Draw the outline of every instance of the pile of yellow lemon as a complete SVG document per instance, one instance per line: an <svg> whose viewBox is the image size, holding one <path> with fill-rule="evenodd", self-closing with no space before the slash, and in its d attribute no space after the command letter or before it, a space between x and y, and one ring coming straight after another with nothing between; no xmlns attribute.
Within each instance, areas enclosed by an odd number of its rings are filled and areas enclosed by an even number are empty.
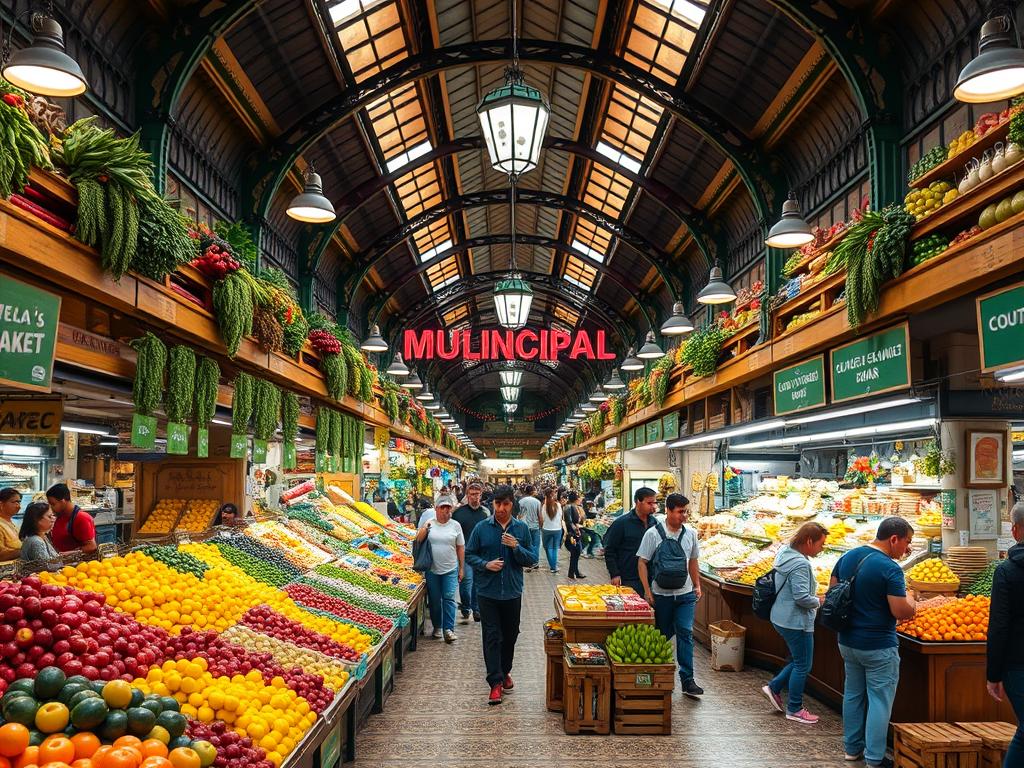
<svg viewBox="0 0 1024 768"><path fill-rule="evenodd" d="M598 611L602 612L606 610L606 605L602 599L603 596L621 594L634 591L627 587L619 587L609 584L596 584L594 585L559 585L557 588L566 609L572 611Z"/></svg>
<svg viewBox="0 0 1024 768"><path fill-rule="evenodd" d="M136 679L133 684L144 692L173 697L180 703L182 714L205 723L220 719L240 735L246 735L267 752L267 759L280 766L315 722L317 717L306 700L296 694L280 676L267 681L257 669L242 675L214 677L209 671L206 660L200 657L192 660L166 661L162 666L150 668L145 679Z"/></svg>
<svg viewBox="0 0 1024 768"><path fill-rule="evenodd" d="M913 566L907 573L907 578L926 583L954 583L959 584L959 578L940 558L929 558Z"/></svg>
<svg viewBox="0 0 1024 768"><path fill-rule="evenodd" d="M214 514L219 506L219 502L215 500L191 500L178 525L179 529L190 532L203 532L209 528Z"/></svg>
<svg viewBox="0 0 1024 768"><path fill-rule="evenodd" d="M744 584L753 585L759 577L764 575L773 569L774 560L774 556L766 556L760 560L741 569L733 576L731 580Z"/></svg>
<svg viewBox="0 0 1024 768"><path fill-rule="evenodd" d="M923 527L934 527L941 526L942 522L942 516L940 511L936 510L928 510L921 514L917 519L916 524Z"/></svg>
<svg viewBox="0 0 1024 768"><path fill-rule="evenodd" d="M138 532L141 535L167 534L173 529L186 503L183 499L162 499L157 501L156 505Z"/></svg>

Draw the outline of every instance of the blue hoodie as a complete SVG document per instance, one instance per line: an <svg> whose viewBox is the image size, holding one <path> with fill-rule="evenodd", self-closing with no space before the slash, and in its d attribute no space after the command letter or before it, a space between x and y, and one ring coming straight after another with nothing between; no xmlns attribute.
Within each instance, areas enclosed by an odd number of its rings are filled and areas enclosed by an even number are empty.
<svg viewBox="0 0 1024 768"><path fill-rule="evenodd" d="M819 606L819 601L816 595L817 585L810 562L806 556L786 545L777 554L774 563L775 572L776 600L771 611L771 620L773 624L783 628L813 632L816 613Z"/></svg>

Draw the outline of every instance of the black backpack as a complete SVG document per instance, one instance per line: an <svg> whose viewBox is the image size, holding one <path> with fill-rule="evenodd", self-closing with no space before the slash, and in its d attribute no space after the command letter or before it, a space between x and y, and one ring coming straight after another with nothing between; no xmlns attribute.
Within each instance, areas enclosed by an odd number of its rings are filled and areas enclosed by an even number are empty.
<svg viewBox="0 0 1024 768"><path fill-rule="evenodd" d="M77 505L73 507L72 513L67 524L67 532L70 538L79 543L85 543L80 541L75 534L73 526L78 515L81 514L91 517L89 513L84 510L81 510Z"/></svg>
<svg viewBox="0 0 1024 768"><path fill-rule="evenodd" d="M688 560L681 543L686 531L685 526L682 527L678 537L674 539L668 538L661 523L657 523L655 527L661 538L660 542L652 558L651 563L654 572L653 581L663 590L676 590L685 587L688 577Z"/></svg>
<svg viewBox="0 0 1024 768"><path fill-rule="evenodd" d="M764 620L770 620L771 612L773 606L781 589L775 589L775 576L777 572L774 568L772 570L756 579L753 589L752 608L754 615ZM789 576L788 573L783 581L783 587Z"/></svg>
<svg viewBox="0 0 1024 768"><path fill-rule="evenodd" d="M858 563L849 579L839 579L835 585L830 586L826 594L819 613L823 625L837 632L843 632L849 628L850 618L854 597L854 585L857 574L864 563L874 552L868 552Z"/></svg>

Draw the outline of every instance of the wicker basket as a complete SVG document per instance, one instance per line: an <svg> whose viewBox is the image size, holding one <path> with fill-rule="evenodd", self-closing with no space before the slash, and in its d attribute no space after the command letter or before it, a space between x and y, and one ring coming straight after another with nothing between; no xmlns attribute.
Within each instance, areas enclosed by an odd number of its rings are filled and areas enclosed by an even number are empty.
<svg viewBox="0 0 1024 768"><path fill-rule="evenodd" d="M908 578L907 581L907 586L919 592L940 593L951 593L955 594L959 589L960 585L960 581L950 582L926 582Z"/></svg>

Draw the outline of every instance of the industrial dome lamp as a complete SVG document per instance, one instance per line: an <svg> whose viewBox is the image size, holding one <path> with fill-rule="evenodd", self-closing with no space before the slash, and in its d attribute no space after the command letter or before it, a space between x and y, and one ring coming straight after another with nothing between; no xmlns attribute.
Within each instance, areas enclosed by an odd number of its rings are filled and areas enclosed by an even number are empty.
<svg viewBox="0 0 1024 768"><path fill-rule="evenodd" d="M43 12L24 12L15 18L31 13L32 42L28 47L11 51L14 28L13 24L1 51L3 77L14 85L34 94L53 97L72 97L84 93L88 87L88 83L78 63L66 53L62 28L54 17L52 0L49 0Z"/></svg>
<svg viewBox="0 0 1024 768"><path fill-rule="evenodd" d="M375 324L371 328L368 337L360 344L360 349L367 352L379 353L388 351L388 345L381 335L379 325Z"/></svg>
<svg viewBox="0 0 1024 768"><path fill-rule="evenodd" d="M321 177L315 172L315 165L310 163L304 175L304 185L303 192L295 196L290 202L286 212L289 217L304 223L323 224L336 220L336 213L332 203L324 196Z"/></svg>
<svg viewBox="0 0 1024 768"><path fill-rule="evenodd" d="M694 326L688 315L686 314L683 302L674 302L672 310L672 314L659 329L663 336L677 336L685 334L694 330Z"/></svg>
<svg viewBox="0 0 1024 768"><path fill-rule="evenodd" d="M799 204L792 191L784 203L781 218L770 230L765 240L765 244L770 247L782 249L790 249L799 248L812 242L814 238L811 228L802 215Z"/></svg>
<svg viewBox="0 0 1024 768"><path fill-rule="evenodd" d="M1024 54L1013 34L1011 17L1006 15L987 20L981 29L978 54L962 69L953 90L954 97L961 102L974 103L988 103L1008 98L1024 92Z"/></svg>
<svg viewBox="0 0 1024 768"><path fill-rule="evenodd" d="M404 363L401 352L397 352L394 358L386 370L386 374L398 377L407 376L410 372L410 370Z"/></svg>
<svg viewBox="0 0 1024 768"><path fill-rule="evenodd" d="M625 359L623 361L620 366L620 370L627 372L632 372L642 370L644 369L644 362L636 357L633 348L630 348Z"/></svg>
<svg viewBox="0 0 1024 768"><path fill-rule="evenodd" d="M735 300L736 296L735 292L729 283L724 280L721 268L716 264L711 270L708 284L697 294L697 301L704 304L724 304Z"/></svg>
<svg viewBox="0 0 1024 768"><path fill-rule="evenodd" d="M654 332L649 330L646 337L645 343L637 353L637 357L642 360L651 360L658 359L665 356L665 353L656 342Z"/></svg>

